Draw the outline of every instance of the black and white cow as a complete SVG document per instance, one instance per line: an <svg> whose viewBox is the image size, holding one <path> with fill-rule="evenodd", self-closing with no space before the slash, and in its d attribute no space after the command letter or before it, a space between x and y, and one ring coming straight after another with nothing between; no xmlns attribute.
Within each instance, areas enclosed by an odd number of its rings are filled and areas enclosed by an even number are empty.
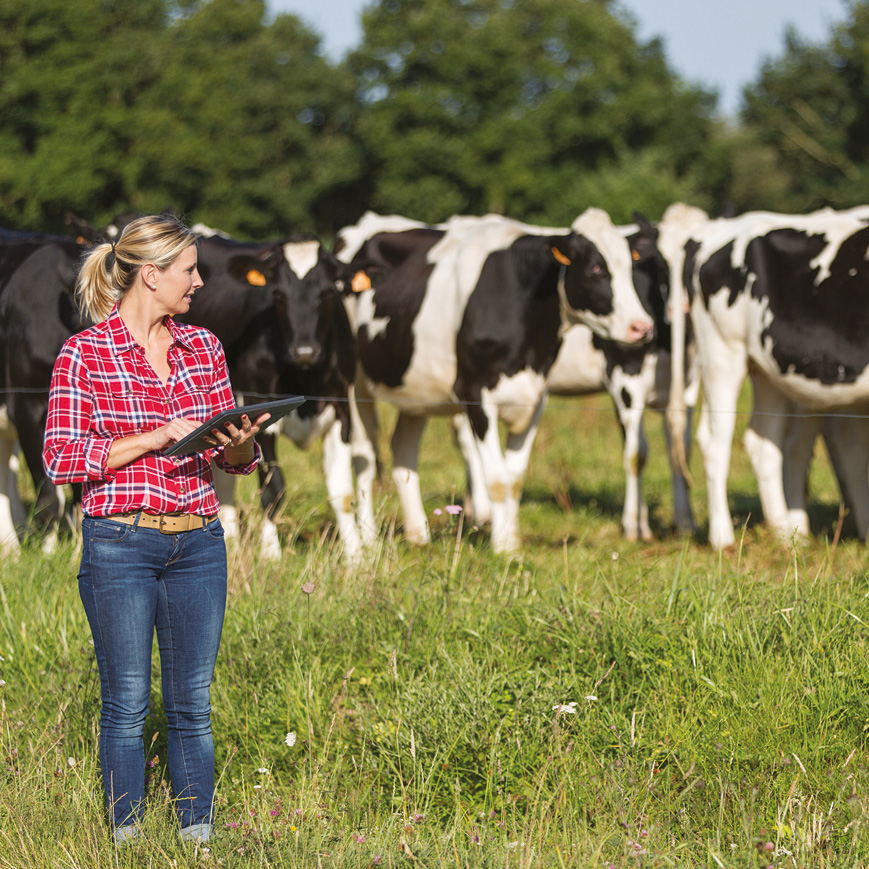
<svg viewBox="0 0 869 869"><path fill-rule="evenodd" d="M684 280L672 282L674 299L685 288L691 300L691 317L696 336L704 399L698 434L706 471L709 502L709 541L719 548L735 543L726 485L738 395L745 376L752 377L755 405L744 441L758 482L764 517L769 524L789 537L803 520L792 515L785 492L783 454L788 433L789 415L795 405L814 413L846 412L860 414L869 406L869 345L865 339L869 325L869 228L858 215L826 210L803 216L754 212L730 219L712 221L695 229L685 247ZM681 313L682 305L673 303L674 316Z"/></svg>
<svg viewBox="0 0 869 869"><path fill-rule="evenodd" d="M638 296L656 324L652 340L639 346L627 346L601 338L583 324L572 325L564 333L563 342L546 381L547 393L562 396L584 396L607 392L612 398L623 435L623 466L625 473L625 493L622 515L622 528L626 539L651 539L647 505L643 493L643 474L648 452L643 422L645 408L664 412L668 403L671 373L669 316L666 310L669 290L669 268L653 239L672 247L672 238L684 232L684 227L707 219L706 213L684 204L670 207L657 228L636 224L619 228L631 247L634 281ZM471 447L469 426L466 419L458 414L453 422L468 466L469 492L464 509L479 523L489 521L491 509L482 479L482 471ZM669 449L674 506L674 526L678 532L692 532L695 528L687 481L682 464ZM699 392L699 379L689 360L686 405L690 414ZM686 429L685 453L689 448L690 422ZM669 441L669 428L665 419L665 435Z"/></svg>
<svg viewBox="0 0 869 869"><path fill-rule="evenodd" d="M64 339L84 326L72 296L72 287L79 260L87 246L72 238L33 234L32 238L18 243L6 260L11 269L0 291L0 388L2 393L4 424L0 436L0 538L6 551L17 549L18 543L15 527L24 524L16 474L6 471L18 441L32 477L36 496L35 516L41 523L53 527L64 506L62 492L49 482L42 467L41 448L47 412L48 386L56 357ZM48 537L47 549L53 548L54 534Z"/></svg>
<svg viewBox="0 0 869 869"><path fill-rule="evenodd" d="M260 469L264 515L261 544L264 556L274 558L281 554L273 516L283 497L283 479L276 460L275 434L280 431L303 449L319 438L323 438L323 460L328 499L336 517L338 535L348 559L355 560L362 551L362 539L355 519L350 436L351 432L349 397L355 375L355 344L338 284L347 270L312 236L298 236L270 246L243 244L216 233L199 241L199 267L205 286L182 319L213 330L225 347L234 392L249 403L280 395L301 394L310 398L294 412L258 437L265 459ZM215 472L222 516L229 537L238 532L234 501L235 477Z"/></svg>
<svg viewBox="0 0 869 869"><path fill-rule="evenodd" d="M546 400L546 377L559 349L561 329L574 322L586 322L597 334L631 345L650 340L654 326L634 291L629 246L602 211L591 208L576 220L570 230L546 230L497 216L454 218L438 228L413 226L403 231L378 231L378 216L367 214L359 224L340 231L335 252L343 261L367 266L374 285L355 294L352 301L362 377L357 380L357 398L364 398L362 391L393 403L400 411L393 439L393 475L402 504L406 535L412 542L427 543L430 537L417 474L418 446L428 415L466 413L492 507L492 544L495 551L510 552L520 547L518 506L529 455ZM375 466L373 445L356 462L359 509L369 511L362 524L374 523L371 495ZM363 400L357 404L370 445L375 431ZM508 427L507 447L502 452L498 429L499 419Z"/></svg>

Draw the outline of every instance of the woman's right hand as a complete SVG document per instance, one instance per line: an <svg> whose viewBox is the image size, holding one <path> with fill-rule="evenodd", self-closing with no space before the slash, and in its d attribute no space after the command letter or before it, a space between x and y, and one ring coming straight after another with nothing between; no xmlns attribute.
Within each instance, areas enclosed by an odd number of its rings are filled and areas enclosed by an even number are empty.
<svg viewBox="0 0 869 869"><path fill-rule="evenodd" d="M116 470L134 461L146 453L160 450L178 441L198 428L201 423L196 420L177 418L149 432L117 439L112 444L108 455L107 466Z"/></svg>

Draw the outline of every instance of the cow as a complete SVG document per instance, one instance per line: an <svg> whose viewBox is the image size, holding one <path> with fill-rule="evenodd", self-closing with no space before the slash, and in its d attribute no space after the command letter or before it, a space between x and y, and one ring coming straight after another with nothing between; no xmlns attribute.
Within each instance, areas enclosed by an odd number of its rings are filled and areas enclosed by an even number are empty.
<svg viewBox="0 0 869 869"><path fill-rule="evenodd" d="M497 552L512 552L520 547L518 505L531 447L546 401L546 377L560 347L562 328L583 321L601 336L631 345L650 341L655 326L634 291L629 247L602 210L588 209L567 232L530 226L496 215L454 218L439 227L413 226L402 231L377 231L377 215L365 215L359 225L339 231L335 252L342 261L365 268L373 283L367 288L360 284L352 302L360 366L356 398L375 397L394 403L400 412L392 441L394 477L403 508L406 536L412 543L427 544L430 536L416 472L419 443L428 415L466 413L492 505L492 547ZM358 498L364 525L375 522L371 500L375 464L373 423L360 400L357 408L368 444L356 458ZM499 418L508 429L506 449L502 452L498 430Z"/></svg>
<svg viewBox="0 0 869 869"><path fill-rule="evenodd" d="M673 315L681 317L683 292L688 295L705 399L697 436L703 454L709 501L709 542L719 549L735 543L726 485L739 390L746 376L751 376L754 392L752 417L745 435L745 445L757 479L765 522L787 537L801 530L789 508L784 483L788 415L796 404L809 413L864 413L869 404L869 347L864 340L869 319L867 296L869 228L859 215L826 210L802 216L755 212L698 226L685 244L682 280L673 282ZM671 407L678 412L678 396Z"/></svg>
<svg viewBox="0 0 869 869"><path fill-rule="evenodd" d="M301 394L310 398L296 411L257 437L263 452L260 474L263 510L262 553L272 559L281 554L273 518L283 496L283 478L277 463L275 437L280 432L305 449L318 437L324 440L324 471L329 501L336 517L338 536L348 560L357 560L364 544L354 514L349 395L355 376L355 345L339 286L347 270L311 235L298 235L274 245L246 245L215 232L199 240L200 266L206 291L197 294L183 320L211 329L224 345L233 388L242 401L256 401L281 394ZM222 515L230 536L237 530L234 506L234 478L216 473Z"/></svg>
<svg viewBox="0 0 869 869"><path fill-rule="evenodd" d="M198 240L199 266L206 289L198 294L183 320L210 328L224 345L233 385L244 401L291 393L313 396L286 423L300 441L322 432L325 439L324 458L330 503L338 516L339 535L347 556L355 558L362 547L352 511L353 496L347 391L354 377L353 343L334 275L342 268L311 236L300 236L269 244L239 243L216 235ZM17 268L0 299L0 352L8 384L26 388L10 394L10 415L19 430L23 451L41 499L46 491L40 453L47 407L47 391L55 358L65 338L87 325L81 318L72 293L81 251L72 243L44 245ZM263 503L272 512L281 498L282 484L274 459L273 438L260 434L265 456ZM274 541L273 526L267 523L266 540Z"/></svg>
<svg viewBox="0 0 869 869"><path fill-rule="evenodd" d="M80 256L87 246L73 238L35 234L32 238L18 244L19 249L6 261L15 263L0 290L0 388L3 396L5 422L0 443L0 465L4 486L0 503L2 546L7 550L17 549L17 534L6 525L11 516L16 526L23 524L14 514L21 512L16 477L6 471L17 439L31 475L36 495L35 518L45 525L53 526L65 507L62 492L48 481L42 466L41 449L47 411L48 387L53 366L61 345L68 336L84 327L72 295L72 287ZM46 547L52 549L54 539L51 535Z"/></svg>
<svg viewBox="0 0 869 869"><path fill-rule="evenodd" d="M671 236L682 232L685 225L707 220L706 213L686 205L669 208L660 224L654 229L639 215L634 215L639 223L619 228L631 247L635 287L644 307L654 318L655 330L652 340L635 348L599 338L584 324L571 325L564 333L563 342L545 382L550 395L583 396L606 392L611 396L623 434L623 466L625 473L625 495L622 514L622 531L627 540L651 540L652 534L648 519L648 507L643 496L642 475L648 452L643 425L645 408L665 411L668 399L671 367L670 354L670 321L666 310L669 288L669 267L652 239L671 247ZM466 418L457 414L453 423L466 460L469 485L464 507L466 514L479 524L488 521L491 509L482 480L482 472L471 448L470 433ZM696 527L692 511L685 469L669 450L674 506L674 526L679 533L692 533ZM699 380L689 359L689 381L686 402L690 414L699 392ZM664 424L665 435L669 441L669 427Z"/></svg>

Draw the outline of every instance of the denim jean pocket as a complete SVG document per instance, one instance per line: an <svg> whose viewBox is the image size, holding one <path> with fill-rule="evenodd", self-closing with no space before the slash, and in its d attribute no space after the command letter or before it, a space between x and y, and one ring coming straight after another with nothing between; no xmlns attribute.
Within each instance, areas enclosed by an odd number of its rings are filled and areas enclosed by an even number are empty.
<svg viewBox="0 0 869 869"><path fill-rule="evenodd" d="M89 522L90 526L88 533L92 541L106 542L121 541L127 538L133 529L133 526L108 520L92 519Z"/></svg>
<svg viewBox="0 0 869 869"><path fill-rule="evenodd" d="M219 519L215 519L204 527L204 529L213 539L224 539L225 533L223 526L221 524Z"/></svg>

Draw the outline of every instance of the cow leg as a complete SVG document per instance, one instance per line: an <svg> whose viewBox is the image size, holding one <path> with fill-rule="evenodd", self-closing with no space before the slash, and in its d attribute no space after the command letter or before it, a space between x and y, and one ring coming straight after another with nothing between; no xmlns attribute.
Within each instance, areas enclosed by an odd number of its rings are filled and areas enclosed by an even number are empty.
<svg viewBox="0 0 869 869"><path fill-rule="evenodd" d="M377 473L377 464L378 420L374 400L370 393L360 381L355 388L351 387L348 392L351 415L351 441L352 463L356 479L357 492L356 503L358 526L365 544L370 545L376 540L378 532L373 503L374 484Z"/></svg>
<svg viewBox="0 0 869 869"><path fill-rule="evenodd" d="M225 540L230 541L237 540L240 532L238 518L238 514L235 501L236 477L225 472L212 463L212 472L214 481L215 491L220 505L219 518L225 533Z"/></svg>
<svg viewBox="0 0 869 869"><path fill-rule="evenodd" d="M14 454L16 443L15 429L9 425L0 434L0 480L2 484L0 488L0 549L5 556L19 552L20 546L16 530L16 512L24 513L18 490L17 467L17 458Z"/></svg>
<svg viewBox="0 0 869 869"><path fill-rule="evenodd" d="M336 518L339 538L343 545L345 557L352 562L358 561L363 548L362 539L353 511L354 494L352 468L352 445L343 441L341 436L342 420L336 419L324 435L323 448L324 471L329 500Z"/></svg>
<svg viewBox="0 0 869 869"><path fill-rule="evenodd" d="M453 425L457 442L466 464L467 488L464 504L464 510L466 521L481 527L491 522L492 505L488 493L483 466L480 456L477 442L468 418L463 412L453 416Z"/></svg>
<svg viewBox="0 0 869 869"><path fill-rule="evenodd" d="M691 504L690 489L684 470L673 455L671 433L665 414L663 421L668 456L671 471L673 494L674 525L678 533L693 533L696 529L696 524ZM687 463L690 455L693 407L689 405L686 409L686 425L684 433L684 452Z"/></svg>
<svg viewBox="0 0 869 869"><path fill-rule="evenodd" d="M429 526L422 502L417 468L420 442L427 420L425 416L411 416L400 412L392 440L393 466L393 479L400 498L404 520L406 538L413 544L424 545L430 542Z"/></svg>
<svg viewBox="0 0 869 869"><path fill-rule="evenodd" d="M753 373L754 402L752 416L743 440L757 479L763 513L766 523L786 538L800 531L790 524L783 482L783 450L790 402L761 375Z"/></svg>
<svg viewBox="0 0 869 869"><path fill-rule="evenodd" d="M851 510L859 537L865 541L869 532L869 483L866 478L869 471L869 433L866 419L843 417L823 420L822 431L845 504Z"/></svg>
<svg viewBox="0 0 869 869"><path fill-rule="evenodd" d="M655 373L651 369L646 376L627 376L621 368L615 367L608 388L614 403L623 435L623 466L625 474L625 491L622 520L623 535L629 540L651 540L651 532L648 521L648 508L642 493L642 475L648 455L648 447L643 428L643 416L647 398L653 382L649 378Z"/></svg>
<svg viewBox="0 0 869 869"><path fill-rule="evenodd" d="M709 543L715 548L721 549L734 544L735 540L727 496L727 483L739 392L746 373L746 361L744 352L732 350L712 329L707 336L698 334L698 344L705 340L709 346L709 358L716 362L703 368L701 378L704 398L697 438L703 457L707 481L709 513Z"/></svg>
<svg viewBox="0 0 869 869"><path fill-rule="evenodd" d="M494 510L492 520L492 545L495 552L508 553L518 551L522 544L519 523L519 507L526 474L532 448L549 395L544 392L539 399L529 424L522 432L508 433L504 453L504 464L507 474L506 494L502 527L496 527ZM488 429L487 434L494 433L496 443L498 439L497 416L489 415L493 422Z"/></svg>
<svg viewBox="0 0 869 869"><path fill-rule="evenodd" d="M804 536L810 534L810 526L806 505L808 490L808 476L817 436L821 433L822 421L821 417L795 416L787 420L783 466L783 485L786 504L788 511L788 525L796 530L799 535ZM799 406L789 403L789 413L798 410Z"/></svg>
<svg viewBox="0 0 869 869"><path fill-rule="evenodd" d="M284 478L277 461L276 448L276 431L280 430L278 425L270 426L258 436L263 459L258 468L258 474L260 486L260 501L263 512L260 525L260 553L262 558L269 561L278 561L281 557L281 547L277 527L274 520L283 500L285 489Z"/></svg>

